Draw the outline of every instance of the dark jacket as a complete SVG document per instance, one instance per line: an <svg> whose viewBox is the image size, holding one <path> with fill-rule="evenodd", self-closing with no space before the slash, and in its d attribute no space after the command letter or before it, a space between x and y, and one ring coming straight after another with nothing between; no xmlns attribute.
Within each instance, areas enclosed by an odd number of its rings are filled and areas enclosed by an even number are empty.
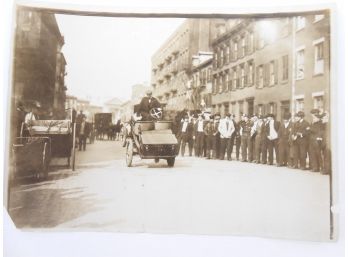
<svg viewBox="0 0 348 257"><path fill-rule="evenodd" d="M281 124L278 132L278 136L280 141L284 143L285 143L289 142L290 138L291 130L293 126L291 120L286 128L284 122Z"/></svg>
<svg viewBox="0 0 348 257"><path fill-rule="evenodd" d="M182 130L184 122L183 121L180 125L179 132L178 130L179 135L183 136L192 137L193 137L194 133L194 124L191 122L189 122L186 128L186 131L184 132L182 132Z"/></svg>
<svg viewBox="0 0 348 257"><path fill-rule="evenodd" d="M156 98L152 97L151 98L146 96L147 97L143 97L140 103L138 111L140 113L145 113L149 114L150 110L153 108L157 108L161 107L160 103L159 102Z"/></svg>
<svg viewBox="0 0 348 257"><path fill-rule="evenodd" d="M277 133L278 133L279 130L280 126L280 122L275 120L274 121L274 128ZM270 123L269 121L266 125L266 132L267 136L270 136ZM279 134L278 134L278 138L279 138Z"/></svg>

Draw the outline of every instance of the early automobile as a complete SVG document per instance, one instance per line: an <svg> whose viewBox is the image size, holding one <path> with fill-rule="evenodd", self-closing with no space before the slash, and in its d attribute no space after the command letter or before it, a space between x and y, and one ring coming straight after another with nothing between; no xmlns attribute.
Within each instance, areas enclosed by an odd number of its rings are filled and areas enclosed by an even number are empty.
<svg viewBox="0 0 348 257"><path fill-rule="evenodd" d="M126 163L129 168L132 165L133 155L139 155L141 159L154 159L156 163L161 159L165 159L169 167L173 167L174 165L177 154L178 141L172 131L172 122L158 119L160 116L156 110L151 110L150 114L155 118L150 121L140 121L132 120L130 123L130 130L127 135L125 144L126 148Z"/></svg>

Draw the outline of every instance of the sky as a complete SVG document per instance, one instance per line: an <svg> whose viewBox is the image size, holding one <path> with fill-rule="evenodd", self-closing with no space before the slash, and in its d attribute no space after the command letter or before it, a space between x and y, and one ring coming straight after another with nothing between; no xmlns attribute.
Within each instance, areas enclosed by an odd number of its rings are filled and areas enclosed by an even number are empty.
<svg viewBox="0 0 348 257"><path fill-rule="evenodd" d="M68 89L67 94L76 96L80 98L90 100L92 104L102 105L102 103L115 97L125 100L130 99L132 85L145 82L150 84L151 74L151 57L156 51L184 20L176 18L124 18L102 17L94 17L67 15L55 15L61 32L65 39L65 44L62 49L67 62L65 82Z"/></svg>

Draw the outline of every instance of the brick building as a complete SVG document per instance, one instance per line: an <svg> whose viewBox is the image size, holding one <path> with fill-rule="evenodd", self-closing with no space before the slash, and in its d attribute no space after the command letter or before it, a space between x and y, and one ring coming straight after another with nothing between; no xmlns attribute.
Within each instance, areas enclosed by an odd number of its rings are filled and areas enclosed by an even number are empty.
<svg viewBox="0 0 348 257"><path fill-rule="evenodd" d="M154 90L154 96L158 98L160 102L165 103L168 110L174 110L186 108L192 108L192 104L189 96L186 90L191 87L192 61L192 57L200 52L209 52L212 38L213 38L213 20L207 19L186 19L183 23L164 43L152 57L152 72L151 85Z"/></svg>
<svg viewBox="0 0 348 257"><path fill-rule="evenodd" d="M19 101L25 104L34 101L39 102L44 111L52 111L56 118L62 118L65 114L64 110L66 91L67 89L64 82L66 61L61 49L64 44L64 38L61 34L54 14L47 13L43 11L35 11L29 10L23 7L18 7L17 12L15 35L14 64L13 83L13 104L16 105Z"/></svg>
<svg viewBox="0 0 348 257"><path fill-rule="evenodd" d="M264 19L233 19L221 25L220 34L212 43L214 53L213 68L213 78L212 105L215 112L225 113L230 112L240 117L241 113L251 114L255 113L260 114L272 113L276 115L277 119L281 119L283 113L289 111L293 113L302 109L308 116L311 108L322 108L329 111L329 44L330 40L329 13L318 13L304 16Z"/></svg>

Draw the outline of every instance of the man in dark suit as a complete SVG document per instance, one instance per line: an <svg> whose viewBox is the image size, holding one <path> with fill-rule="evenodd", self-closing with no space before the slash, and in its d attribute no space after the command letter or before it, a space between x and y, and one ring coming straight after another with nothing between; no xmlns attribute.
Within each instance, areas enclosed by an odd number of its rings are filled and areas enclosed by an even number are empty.
<svg viewBox="0 0 348 257"><path fill-rule="evenodd" d="M318 172L323 170L323 158L324 148L325 142L324 143L325 132L325 126L322 121L322 114L320 114L318 109L313 109L311 112L313 121L311 125L310 124L309 139L309 152L310 166L313 172Z"/></svg>
<svg viewBox="0 0 348 257"><path fill-rule="evenodd" d="M280 125L280 122L274 120L274 114L268 114L268 122L266 126L267 139L268 159L268 163L269 165L273 165L273 155L275 151L277 166L279 163L278 144L278 137L279 139L278 133Z"/></svg>
<svg viewBox="0 0 348 257"><path fill-rule="evenodd" d="M202 115L199 115L197 120L195 124L194 125L194 131L195 149L195 153L196 157L202 157L203 153L204 137L204 130L205 122L203 119Z"/></svg>
<svg viewBox="0 0 348 257"><path fill-rule="evenodd" d="M212 158L214 153L214 149L216 148L216 142L215 137L218 132L218 128L214 126L214 119L215 118L211 117L208 123L205 125L204 130L206 146L206 155L207 159L211 159Z"/></svg>
<svg viewBox="0 0 348 257"><path fill-rule="evenodd" d="M214 130L216 130L217 132L215 136L215 142L213 150L213 157L214 159L218 159L220 156L220 133L218 132L219 123L220 125L221 115L218 113L214 115Z"/></svg>
<svg viewBox="0 0 348 257"><path fill-rule="evenodd" d="M88 123L86 121L86 117L82 117L82 119L81 123L77 124L77 135L79 139L79 151L83 150L84 152L86 149L86 140L90 132L90 128Z"/></svg>
<svg viewBox="0 0 348 257"><path fill-rule="evenodd" d="M296 114L296 122L294 125L292 133L291 131L291 136L294 149L293 153L294 157L294 168L300 168L304 170L306 169L306 161L308 150L308 137L310 129L310 125L304 118L304 112L300 111Z"/></svg>
<svg viewBox="0 0 348 257"><path fill-rule="evenodd" d="M180 133L181 143L181 155L184 156L185 154L186 143L187 145L188 143L189 151L189 156L192 156L193 146L193 142L194 126L192 121L189 121L189 117L187 116L185 116L183 121L181 124L179 132Z"/></svg>
<svg viewBox="0 0 348 257"><path fill-rule="evenodd" d="M278 149L279 155L279 165L282 166L292 166L292 161L290 155L290 134L292 125L291 122L291 113L285 113L284 115L282 124L280 126L278 135L279 137Z"/></svg>
<svg viewBox="0 0 348 257"><path fill-rule="evenodd" d="M148 121L153 120L153 119L150 114L150 110L154 108L160 108L161 106L161 105L157 99L153 97L152 96L152 92L151 90L147 90L146 92L146 96L142 98L141 103L140 101L138 112L141 114L143 122L144 121Z"/></svg>
<svg viewBox="0 0 348 257"><path fill-rule="evenodd" d="M249 156L249 161L252 157L251 146L251 131L253 124L248 115L247 114L243 114L242 116L242 120L240 123L241 144L242 154L242 162L247 162Z"/></svg>

